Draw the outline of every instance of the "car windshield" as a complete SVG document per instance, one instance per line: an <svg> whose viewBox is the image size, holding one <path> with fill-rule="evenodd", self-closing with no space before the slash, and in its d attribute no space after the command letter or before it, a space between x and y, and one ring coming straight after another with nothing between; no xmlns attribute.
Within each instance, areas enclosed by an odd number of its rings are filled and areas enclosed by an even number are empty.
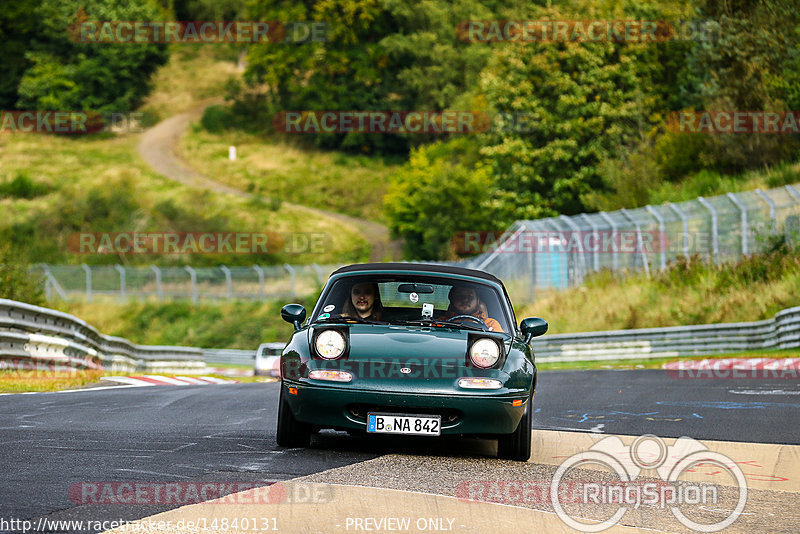
<svg viewBox="0 0 800 534"><path fill-rule="evenodd" d="M385 324L441 324L468 329L510 332L509 323L501 295L495 288L487 284L426 275L382 275L358 275L343 277L331 284L316 307L310 322L330 322L343 320L359 322Z"/></svg>

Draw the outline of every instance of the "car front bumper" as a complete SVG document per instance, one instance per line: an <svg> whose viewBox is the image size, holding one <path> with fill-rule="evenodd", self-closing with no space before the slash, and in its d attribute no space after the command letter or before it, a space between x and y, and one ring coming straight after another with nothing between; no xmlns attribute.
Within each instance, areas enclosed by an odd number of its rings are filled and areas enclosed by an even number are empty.
<svg viewBox="0 0 800 534"><path fill-rule="evenodd" d="M498 392L490 390L469 392L458 391L446 392L408 392L362 389L304 382L285 381L280 387L296 389L296 394L286 391L284 397L297 420L324 428L366 430L366 412L396 413L410 415L432 414L441 416L441 435L463 435L508 434L516 429L528 403L528 392L524 390ZM521 402L520 406L514 406L513 401Z"/></svg>

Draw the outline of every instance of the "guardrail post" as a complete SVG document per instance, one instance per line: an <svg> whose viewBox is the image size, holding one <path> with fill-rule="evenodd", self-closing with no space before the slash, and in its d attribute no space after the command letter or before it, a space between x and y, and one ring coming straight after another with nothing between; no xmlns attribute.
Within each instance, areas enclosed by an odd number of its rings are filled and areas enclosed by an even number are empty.
<svg viewBox="0 0 800 534"><path fill-rule="evenodd" d="M594 235L595 241L597 245L592 252L593 260L593 270L598 272L599 268L599 256L598 251L600 242L600 238L597 227L591 220L586 213L580 215L591 228Z"/></svg>
<svg viewBox="0 0 800 534"><path fill-rule="evenodd" d="M789 185L784 186L784 187L789 194L793 197L796 202L800 205L800 192L799 192L791 185Z"/></svg>
<svg viewBox="0 0 800 534"><path fill-rule="evenodd" d="M184 266L184 269L189 273L191 282L192 290L192 302L196 304L199 298L197 285L196 272L192 267L188 266Z"/></svg>
<svg viewBox="0 0 800 534"><path fill-rule="evenodd" d="M232 288L232 281L230 269L223 265L219 267L225 275L226 279L226 285L227 297L230 301L233 297Z"/></svg>
<svg viewBox="0 0 800 534"><path fill-rule="evenodd" d="M314 270L315 270L318 284L321 286L323 285L322 275L322 271L319 265L315 263L310 264Z"/></svg>
<svg viewBox="0 0 800 534"><path fill-rule="evenodd" d="M684 255L687 260L690 260L689 246L688 223L688 219L685 213L675 204L671 202L666 203L680 218L682 222L683 232Z"/></svg>
<svg viewBox="0 0 800 534"><path fill-rule="evenodd" d="M747 211L745 206L737 199L734 193L730 192L726 194L730 200L735 204L740 211L741 215L741 227L742 237L741 241L742 253L744 255L749 255L748 246L748 237L747 239L748 224Z"/></svg>
<svg viewBox="0 0 800 534"><path fill-rule="evenodd" d="M85 273L85 278L86 298L87 302L92 302L92 275L91 270L88 265L84 263L81 266Z"/></svg>
<svg viewBox="0 0 800 534"><path fill-rule="evenodd" d="M126 276L125 269L120 264L115 265L115 269L119 272L120 276L120 297L123 302L126 298Z"/></svg>
<svg viewBox="0 0 800 534"><path fill-rule="evenodd" d="M786 185L784 188L800 207L800 193L794 187L790 185ZM797 229L793 235L789 224L785 224L785 234L787 243L797 239ZM798 219L800 219L800 215L798 215Z"/></svg>
<svg viewBox="0 0 800 534"><path fill-rule="evenodd" d="M266 300L265 288L264 277L264 272L262 268L257 265L253 265L253 268L257 273L259 280L259 299L262 301Z"/></svg>
<svg viewBox="0 0 800 534"><path fill-rule="evenodd" d="M618 236L617 227L616 225L606 212L600 210L599 214L609 225L612 231L611 242L612 242L613 260L613 270L617 271L619 266L618 263L618 248L615 240Z"/></svg>
<svg viewBox="0 0 800 534"><path fill-rule="evenodd" d="M571 219L571 218L565 215L560 215L559 219L563 220L575 233L575 237L579 245L578 257L580 265L577 278L579 278L578 282L582 282L588 269L587 269L584 255L585 251L583 245L583 241L581 240L580 229ZM567 241L567 247L572 240L571 239Z"/></svg>
<svg viewBox="0 0 800 534"><path fill-rule="evenodd" d="M655 218L659 226L659 236L660 258L660 269L663 270L666 268L666 260L665 225L663 217L650 205L646 205L646 210Z"/></svg>
<svg viewBox="0 0 800 534"><path fill-rule="evenodd" d="M162 282L161 271L156 265L151 265L150 268L155 273L156 287L157 297L159 302L163 300L163 295Z"/></svg>
<svg viewBox="0 0 800 534"><path fill-rule="evenodd" d="M623 207L620 211L622 215L626 217L634 226L636 234L636 246L639 251L640 252L643 264L643 268L648 278L650 277L649 263L643 244L640 225L637 223L626 209Z"/></svg>
<svg viewBox="0 0 800 534"><path fill-rule="evenodd" d="M288 264L284 264L284 268L289 272L291 279L291 299L294 300L296 295L295 286L296 278L295 273L295 269Z"/></svg>
<svg viewBox="0 0 800 534"><path fill-rule="evenodd" d="M718 219L716 210L713 207L704 197L701 196L696 199L707 209L708 209L711 215L712 231L712 262L715 263L718 261L719 250L718 233Z"/></svg>
<svg viewBox="0 0 800 534"><path fill-rule="evenodd" d="M771 226L771 233L775 234L777 230L776 207L774 202L764 191L760 189L756 189L755 192L768 204L770 212Z"/></svg>
<svg viewBox="0 0 800 534"><path fill-rule="evenodd" d="M63 300L67 299L66 293L55 278L50 270L49 266L41 262L40 266L44 272L46 280L45 291L48 301L51 297L51 293L50 288L52 287L56 292Z"/></svg>
<svg viewBox="0 0 800 534"><path fill-rule="evenodd" d="M485 270L486 265L498 255L500 250L505 242L516 238L518 234L524 230L524 225L520 225L518 229L507 239L501 242L499 241L495 244L495 248L478 266L474 267L477 270Z"/></svg>

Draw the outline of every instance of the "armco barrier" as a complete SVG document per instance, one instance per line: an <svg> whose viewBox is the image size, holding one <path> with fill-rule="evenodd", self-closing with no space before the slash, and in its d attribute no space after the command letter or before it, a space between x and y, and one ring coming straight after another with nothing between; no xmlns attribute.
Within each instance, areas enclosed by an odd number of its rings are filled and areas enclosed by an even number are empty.
<svg viewBox="0 0 800 534"><path fill-rule="evenodd" d="M205 371L204 350L192 347L135 345L126 339L102 334L84 321L63 312L6 299L0 299L0 367L9 367L11 361L16 366L24 368L58 367L93 368L124 372L160 372L201 373Z"/></svg>
<svg viewBox="0 0 800 534"><path fill-rule="evenodd" d="M732 323L593 332L553 335L548 335L533 341L532 345L537 361L555 362L618 359L633 359L715 354L733 352L769 349L800 348L800 307L793 307L780 312L772 319L754 322Z"/></svg>

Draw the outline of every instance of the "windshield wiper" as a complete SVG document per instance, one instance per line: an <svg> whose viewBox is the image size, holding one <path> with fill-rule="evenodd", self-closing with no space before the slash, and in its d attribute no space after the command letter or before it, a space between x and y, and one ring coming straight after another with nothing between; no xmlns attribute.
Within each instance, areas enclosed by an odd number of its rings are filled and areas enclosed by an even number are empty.
<svg viewBox="0 0 800 534"><path fill-rule="evenodd" d="M365 319L358 317L350 317L338 316L336 317L330 317L313 321L312 320L312 324L327 323L349 323L368 324L385 325L390 324L386 321L378 321Z"/></svg>
<svg viewBox="0 0 800 534"><path fill-rule="evenodd" d="M444 320L430 319L426 318L426 319L411 320L395 321L395 324L418 325L424 326L445 325L452 326L457 328L478 331L484 331L482 328L472 325Z"/></svg>

